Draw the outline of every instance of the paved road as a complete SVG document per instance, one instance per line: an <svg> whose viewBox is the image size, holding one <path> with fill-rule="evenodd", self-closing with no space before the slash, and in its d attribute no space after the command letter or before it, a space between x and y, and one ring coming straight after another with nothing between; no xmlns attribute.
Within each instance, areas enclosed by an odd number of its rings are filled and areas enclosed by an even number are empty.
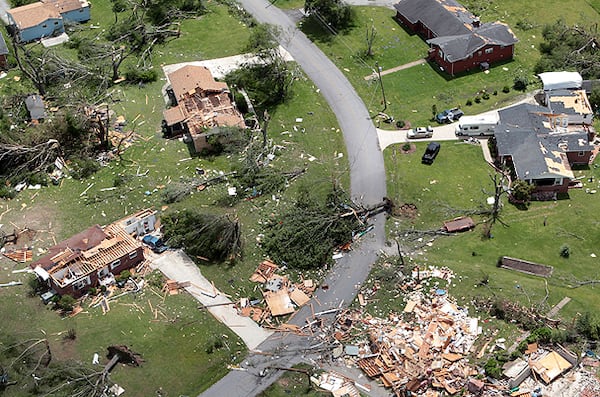
<svg viewBox="0 0 600 397"><path fill-rule="evenodd" d="M279 26L282 31L281 44L292 56L318 88L336 115L345 140L349 161L352 197L356 201L368 206L379 203L386 194L385 173L383 158L378 141L377 131L364 104L348 81L332 62L302 33L296 29L294 22L284 13L264 0L239 0L243 7L259 21ZM272 336L257 348L263 354L252 354L243 362L241 371L232 371L201 395L205 397L255 396L267 387L281 374L273 369L261 378L262 370L269 366L287 367L306 359L308 353L314 358L314 351L321 341L316 337L300 337L288 334ZM318 312L346 305L355 297L357 289L368 275L371 265L385 246L384 214L374 218L374 229L364 237L359 247L340 259L324 281L330 288L326 290L318 290L312 302L314 311ZM305 306L290 321L301 326L311 314L311 306Z"/></svg>

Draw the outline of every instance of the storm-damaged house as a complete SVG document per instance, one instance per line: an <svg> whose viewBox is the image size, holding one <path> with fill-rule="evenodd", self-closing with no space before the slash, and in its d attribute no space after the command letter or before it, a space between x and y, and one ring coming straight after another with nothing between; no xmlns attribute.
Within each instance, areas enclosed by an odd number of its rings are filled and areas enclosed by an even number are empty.
<svg viewBox="0 0 600 397"><path fill-rule="evenodd" d="M115 223L104 227L95 225L50 248L49 253L30 265L36 275L41 280L60 295L68 294L78 298L90 289L114 280L114 276L137 265L144 260L143 245L134 238L119 224Z"/></svg>
<svg viewBox="0 0 600 397"><path fill-rule="evenodd" d="M514 54L514 45L519 41L507 25L498 21L482 23L479 18L467 10L464 6L453 0L403 0L394 5L396 12L395 19L409 31L420 35L430 46L427 59L438 64L442 71L453 76L459 73L479 68L487 69L491 64L511 60Z"/></svg>
<svg viewBox="0 0 600 397"><path fill-rule="evenodd" d="M495 132L495 143L497 154L496 162L500 166L510 169L514 177L525 181L535 186L533 197L539 199L554 199L559 194L568 192L569 187L574 185L575 181L571 166L589 164L593 159L593 152L594 148L590 143L594 136L590 128L584 125L573 125L569 123L569 114L552 112L548 107L529 104L521 104L516 106L499 111L500 122Z"/></svg>
<svg viewBox="0 0 600 397"><path fill-rule="evenodd" d="M230 90L225 82L215 81L209 69L203 66L187 65L167 74L168 85L167 92L171 106L163 112L163 125L167 136L189 135L197 152L210 147L209 137L219 131L219 127L234 127L245 128L244 118L230 98Z"/></svg>

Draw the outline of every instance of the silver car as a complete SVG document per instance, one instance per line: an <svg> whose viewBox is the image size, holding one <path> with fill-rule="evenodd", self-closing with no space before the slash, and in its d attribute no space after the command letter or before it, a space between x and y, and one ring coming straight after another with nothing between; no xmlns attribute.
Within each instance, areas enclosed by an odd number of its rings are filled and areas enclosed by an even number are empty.
<svg viewBox="0 0 600 397"><path fill-rule="evenodd" d="M426 127L419 127L412 129L410 129L407 133L407 138L409 139L424 138L431 138L433 135L433 129L430 125Z"/></svg>

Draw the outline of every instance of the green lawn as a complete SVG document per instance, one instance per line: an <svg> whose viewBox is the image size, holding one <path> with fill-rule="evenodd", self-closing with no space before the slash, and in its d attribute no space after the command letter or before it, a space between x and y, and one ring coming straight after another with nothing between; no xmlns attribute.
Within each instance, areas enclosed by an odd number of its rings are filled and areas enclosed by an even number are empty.
<svg viewBox="0 0 600 397"><path fill-rule="evenodd" d="M124 152L121 160L115 160L86 180L64 179L59 186L49 186L37 191L23 191L14 200L0 202L1 222L39 230L34 247L35 256L40 255L38 248L45 248L94 224L106 224L145 207L164 208L160 190L169 183L195 176L195 168L202 168L210 175L230 171L233 156L193 157L185 144L177 140L162 139L160 124L165 106L161 91L165 81L161 71L159 80L143 87L120 85L114 87L113 98L119 100L109 105L116 115L127 119L126 129L133 129L138 136L133 145ZM245 353L245 348L233 334L210 316L196 309L197 303L187 295L166 298L164 313L171 319L180 314L173 322L153 322L148 311L144 315L115 302L109 315L102 316L97 309L69 320L60 320L57 315L39 304L38 298L24 297L24 287L0 289L3 304L0 311L17 334L24 330L38 329L42 323L47 334L56 333L70 326L76 328L78 337L72 345L70 357L87 363L94 352L102 353L109 343L128 344L148 361L142 368L119 367L111 377L130 392L136 390L135 395L153 395L160 386L169 395L190 395L203 390L226 373L226 365ZM278 148L272 165L283 171L306 167L307 172L281 195L260 197L250 201L242 201L233 207L223 204L227 194L226 185L217 185L192 195L182 202L170 205L167 210L195 207L218 213L232 213L241 219L245 247L243 259L233 266L200 264L202 272L232 298L255 296L254 285L247 280L263 256L257 241L264 220L293 199L298 184L305 183L314 191L324 191L334 178L345 186L349 184L348 168L342 136L334 116L312 83L297 69L289 101L270 111L269 137ZM175 62L230 56L241 52L250 31L230 15L226 7L213 2L207 4L210 12L199 19L183 22L181 37L157 47L153 59L154 68ZM107 27L114 17L105 0L94 4L92 24ZM11 71L8 77L0 81L0 92L28 91L22 78L19 83L12 78L21 72ZM228 335L229 346L209 355L205 351L206 345L222 335ZM0 263L4 270L0 276L0 283L17 279L10 272L16 265L2 257ZM154 294L147 292L138 305L145 307L147 298L154 299ZM102 191L114 187L118 175L125 181L114 190ZM96 34L97 28L81 34ZM60 350L60 338L56 338L56 348ZM119 303L132 303L129 297ZM178 365L171 365L176 357Z"/></svg>
<svg viewBox="0 0 600 397"><path fill-rule="evenodd" d="M43 338L48 339L54 360L74 360L84 363L90 363L95 352L101 357L101 366L106 363L107 347L111 345L126 345L142 356L145 362L141 367L117 366L111 374L111 379L122 386L132 396L153 396L160 387L168 395L191 395L207 388L217 379L227 373L227 364L237 364L246 353L246 348L237 336L205 311L198 310L190 297L184 294L162 298L160 290L147 286L141 294L122 297L110 303L111 310L104 316L100 307L89 308L90 299L83 305L85 311L72 318L61 318L58 314L42 304L39 298L27 296L27 286L0 288L0 298L3 302L1 310L5 325L9 326L13 336L20 340ZM5 390L3 396L28 396L19 384ZM11 266L3 258L1 262L3 271L0 282L5 282ZM223 347L208 354L207 349L217 340L227 341ZM75 341L68 341L63 338L67 330L73 328L76 332ZM151 309L156 309L161 313L156 318ZM4 327L2 332L9 332L8 327ZM4 341L0 341L0 350L3 346ZM22 273L19 278L25 281Z"/></svg>
<svg viewBox="0 0 600 397"><path fill-rule="evenodd" d="M424 245L428 239L416 243L418 254L414 255L414 264L447 266L455 271L458 276L450 289L452 294L464 302L468 302L469 297L492 294L518 300L525 305L542 305L543 313L567 295L573 299L560 313L564 321L570 321L577 312L582 313L600 303L600 297L592 286L570 288L577 280L599 279L597 251L600 236L593 232L597 227L595 214L600 210L600 204L595 195L585 193L585 189L599 189L600 172L596 166L574 172L586 183L584 189L574 189L569 192L570 199L542 202L533 202L527 210L520 210L505 202L500 217L507 226L496 223L492 230L493 239L482 238L482 224L472 231L449 237L438 237L431 246ZM492 195L491 168L485 164L479 146L449 142L442 144L440 154L432 166L421 165L419 160L426 144L418 143L416 153L402 154L397 146L392 146L384 152L387 170L389 169L388 192L399 204L412 203L417 206L419 215L415 219L393 218L388 224L391 236L397 235L401 244L405 242L407 251L415 248L401 232L409 229L428 230L440 228L443 221L458 216L447 208L467 210L485 206L485 198ZM554 266L553 276L547 280L549 296L545 303L546 288L544 279L495 267L498 258L505 255ZM567 259L560 257L559 250L564 243L571 248L571 256ZM488 288L477 286L488 275L490 280ZM594 176L594 183L587 182L590 176ZM476 222L482 221L482 217L474 216Z"/></svg>
<svg viewBox="0 0 600 397"><path fill-rule="evenodd" d="M514 61L493 66L487 74L479 71L453 78L438 72L435 65L425 64L382 76L387 105L386 112L397 120L405 120L415 125L422 125L430 122L433 104L440 111L445 108L459 106L468 114L475 114L514 102L521 93L511 90L508 94L501 92L505 86L512 87L515 76L526 75L532 84L528 89L533 90L539 86L532 70L539 57L538 46L542 38L541 31L544 24L554 22L557 17L546 1L522 2L510 0L485 7L476 2L464 4L480 14L483 21L501 20L509 25L519 39L515 49ZM424 58L427 53L428 46L418 35L411 35L392 19L395 14L393 10L382 7L355 7L357 19L354 27L335 36L323 29L321 25L310 19L301 22L301 28L330 58L342 70L353 85L373 115L384 109L381 87L376 80L365 81L364 77L373 74L377 64L384 70ZM577 23L589 25L598 19L598 13L585 0L577 0L559 16L569 23ZM365 56L367 46L365 36L371 26L375 27L377 34L373 48L374 53L372 57ZM475 103L474 98L482 95L484 91L490 93L490 99ZM468 99L474 101L472 106L465 105ZM565 8L557 1L551 1L558 7ZM391 128L383 124L381 128Z"/></svg>

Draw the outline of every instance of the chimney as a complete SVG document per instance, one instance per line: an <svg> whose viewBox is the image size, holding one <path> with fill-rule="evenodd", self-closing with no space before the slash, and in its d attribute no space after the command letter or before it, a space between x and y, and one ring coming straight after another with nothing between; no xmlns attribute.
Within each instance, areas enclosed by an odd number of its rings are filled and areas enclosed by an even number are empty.
<svg viewBox="0 0 600 397"><path fill-rule="evenodd" d="M479 17L474 17L473 21L472 22L473 27L477 28L480 27L480 21Z"/></svg>

